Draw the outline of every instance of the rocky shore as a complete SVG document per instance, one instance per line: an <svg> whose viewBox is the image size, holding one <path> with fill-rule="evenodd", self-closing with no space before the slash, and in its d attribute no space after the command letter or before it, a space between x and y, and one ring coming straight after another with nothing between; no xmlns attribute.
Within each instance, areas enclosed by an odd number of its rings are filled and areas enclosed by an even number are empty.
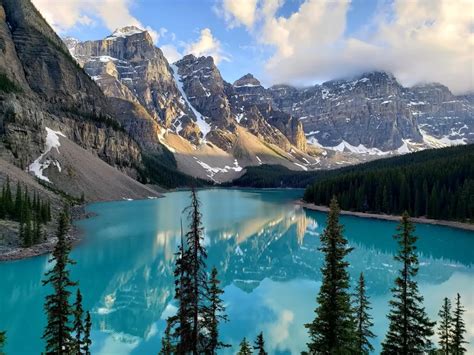
<svg viewBox="0 0 474 355"><path fill-rule="evenodd" d="M474 224L458 222L454 221L438 220L421 217L414 217L410 219L416 223L420 223L427 224L444 226L461 229L472 231L474 231ZM342 215L347 215L354 216L362 218L367 218L384 220L393 221L399 221L401 218L401 216L393 215L379 214L360 212L349 211L341 210L340 213ZM301 200L299 200L295 203L307 209L324 212L328 212L329 208L327 206L323 206L307 203Z"/></svg>

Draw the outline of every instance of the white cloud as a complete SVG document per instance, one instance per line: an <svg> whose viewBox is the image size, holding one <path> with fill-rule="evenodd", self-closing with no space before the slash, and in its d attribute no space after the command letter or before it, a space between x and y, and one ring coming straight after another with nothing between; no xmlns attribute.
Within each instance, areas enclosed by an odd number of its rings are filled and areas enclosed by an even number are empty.
<svg viewBox="0 0 474 355"><path fill-rule="evenodd" d="M357 34L346 34L346 23L351 4L349 0L305 0L298 9L287 17L276 15L285 0L260 0L251 3L251 11L229 6L226 1L222 0L221 8L228 23L245 25L257 42L274 48L275 52L267 61L265 67L268 81L275 83L286 82L296 84L307 84L338 77L347 76L370 70L384 70L392 72L404 85L410 85L420 82L441 82L457 93L474 90L474 3L470 0L395 0L391 3L385 2L384 12L380 11L371 19L367 19L367 26ZM250 18L245 13L253 14Z"/></svg>
<svg viewBox="0 0 474 355"><path fill-rule="evenodd" d="M155 43L159 40L159 33L150 27L144 25L130 13L131 0L33 0L34 4L53 28L60 34L78 25L91 25L95 24L95 18L101 21L111 31L124 26L133 25L145 29L149 32Z"/></svg>
<svg viewBox="0 0 474 355"><path fill-rule="evenodd" d="M223 60L226 61L230 61L229 57L225 54L222 48L220 41L214 37L210 29L209 28L205 28L200 31L200 36L196 42L189 43L186 45L185 52L186 53L194 54L196 56L212 56L216 64Z"/></svg>
<svg viewBox="0 0 474 355"><path fill-rule="evenodd" d="M183 55L174 45L170 44L167 44L160 47L164 55L167 59L169 63L173 63L179 60Z"/></svg>
<svg viewBox="0 0 474 355"><path fill-rule="evenodd" d="M215 7L216 12L224 18L228 24L229 28L237 27L241 25L244 25L248 27L252 27L256 19L257 8L257 4L258 0L223 0L221 6Z"/></svg>

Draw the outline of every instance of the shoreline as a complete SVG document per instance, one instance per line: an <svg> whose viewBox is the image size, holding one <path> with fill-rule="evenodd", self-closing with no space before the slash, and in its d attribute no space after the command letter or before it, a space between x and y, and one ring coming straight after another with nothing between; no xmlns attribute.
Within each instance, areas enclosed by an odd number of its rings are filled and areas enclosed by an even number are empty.
<svg viewBox="0 0 474 355"><path fill-rule="evenodd" d="M471 231L474 231L474 224L472 224L454 221L438 220L420 217L410 217L410 220L415 223L435 225L448 227ZM365 218L399 222L402 216L370 213L360 212L341 210L340 215L356 216L354 217ZM307 203L301 200L298 200L294 203L306 209L311 210L322 212L328 212L330 208L326 206L316 205L311 203Z"/></svg>
<svg viewBox="0 0 474 355"><path fill-rule="evenodd" d="M39 256L51 253L56 245L56 237L51 237L45 242L26 248L17 247L0 255L0 262L4 262L15 261ZM68 239L73 247L79 244L83 238L83 232L72 222L93 217L95 214L86 213L85 208L86 204L82 205L74 206L71 209L71 224ZM55 231L55 227L52 232L52 235Z"/></svg>

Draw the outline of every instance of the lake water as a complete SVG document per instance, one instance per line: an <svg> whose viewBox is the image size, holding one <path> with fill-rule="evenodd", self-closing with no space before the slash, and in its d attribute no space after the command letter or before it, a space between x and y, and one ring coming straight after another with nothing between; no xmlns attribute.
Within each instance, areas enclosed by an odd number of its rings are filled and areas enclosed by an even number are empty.
<svg viewBox="0 0 474 355"><path fill-rule="evenodd" d="M325 213L304 210L291 203L302 194L301 190L286 191L216 190L200 191L208 254L208 267L217 266L225 291L224 297L230 321L221 327L224 341L233 345L235 349L244 336L253 340L259 331L263 331L269 352L273 354L295 354L305 349L307 334L304 324L314 319L315 299L321 280L320 269L323 257L318 250L319 236L325 225ZM174 312L173 283L174 252L179 241L181 212L189 202L189 192L171 192L164 198L155 200L125 201L93 204L87 209L99 216L77 223L85 230L85 241L73 250L72 258L78 262L72 269L72 278L79 281L86 309L91 309L93 321L93 354L154 354L158 352L166 318ZM467 310L465 317L468 330L469 350L474 353L474 233L439 226L417 225L418 247L420 258L419 287L424 296L427 311L434 320L444 297L453 298L458 291ZM44 297L48 290L40 285L44 272L49 268L47 255L25 260L0 264L0 328L8 331L7 354L37 354L44 349L41 337L45 321L43 310ZM345 227L345 234L354 250L349 256L351 277L354 281L361 271L366 276L377 338L373 342L377 352L387 328L386 316L391 287L399 265L392 259L397 245L392 238L397 223L343 216L341 220Z"/></svg>

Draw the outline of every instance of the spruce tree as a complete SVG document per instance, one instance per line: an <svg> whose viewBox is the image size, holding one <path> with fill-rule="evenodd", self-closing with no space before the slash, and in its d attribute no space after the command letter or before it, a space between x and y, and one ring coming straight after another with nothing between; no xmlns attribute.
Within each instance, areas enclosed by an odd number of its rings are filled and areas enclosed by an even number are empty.
<svg viewBox="0 0 474 355"><path fill-rule="evenodd" d="M228 322L228 318L225 312L225 307L221 298L221 295L225 292L219 287L220 282L217 277L218 273L217 269L214 267L211 272L211 276L209 282L208 293L209 305L207 309L205 321L205 327L207 330L209 340L207 346L206 353L211 354L215 354L217 350L225 347L229 347L230 345L225 344L219 340L219 335L218 326L221 321Z"/></svg>
<svg viewBox="0 0 474 355"><path fill-rule="evenodd" d="M463 315L465 311L463 306L461 305L459 292L456 297L456 301L452 319L453 323L452 334L451 353L455 355L460 355L466 353L466 350L463 345L467 343L464 339L464 334L466 333L466 329L465 324L463 319Z"/></svg>
<svg viewBox="0 0 474 355"><path fill-rule="evenodd" d="M264 341L263 332L260 332L257 337L253 348L259 352L256 352L260 355L265 355L269 354L265 351L265 343Z"/></svg>
<svg viewBox="0 0 474 355"><path fill-rule="evenodd" d="M191 189L191 205L184 210L188 213L189 230L186 234L177 253L175 273L175 298L178 303L178 310L176 315L168 319L174 331L172 335L176 340L176 351L179 353L191 353L196 354L202 352L209 342L209 335L206 329L205 319L208 312L208 291L206 267L205 261L207 257L207 253L203 244L203 237L202 216L200 212L200 203L195 189Z"/></svg>
<svg viewBox="0 0 474 355"><path fill-rule="evenodd" d="M390 323L388 332L382 345L383 347L382 354L399 354L403 355L414 354L422 354L431 350L432 346L430 338L433 334L433 328L435 323L430 321L422 305L423 301L423 297L419 294L417 282L415 280L418 270L418 257L416 253L416 245L417 237L413 234L415 229L409 218L408 212L404 212L397 230L399 232L393 237L398 241L399 247L398 254L394 257L396 261L401 262L402 266L398 276L395 281L395 286L392 290L393 298L390 302L390 310L388 317Z"/></svg>
<svg viewBox="0 0 474 355"><path fill-rule="evenodd" d="M60 214L57 233L57 242L52 254L53 255L49 262L54 264L53 268L46 273L46 278L43 282L43 285L50 285L53 289L53 293L46 296L45 306L45 310L47 317L47 324L43 334L43 338L46 342L46 353L63 354L67 354L71 352L74 342L72 334L72 328L70 324L70 318L73 312L69 300L71 293L70 288L77 285L70 280L68 266L75 263L69 258L70 249L70 245L67 239L67 235L69 227L69 217L67 209Z"/></svg>
<svg viewBox="0 0 474 355"><path fill-rule="evenodd" d="M13 214L14 207L12 197L11 187L10 184L10 180L9 176L7 176L6 183L5 194L4 201L6 212L7 215L11 218Z"/></svg>
<svg viewBox="0 0 474 355"><path fill-rule="evenodd" d="M84 313L82 303L82 296L80 290L81 289L77 289L75 302L73 306L73 332L75 339L73 348L75 353L80 355L83 343L84 328L83 319Z"/></svg>
<svg viewBox="0 0 474 355"><path fill-rule="evenodd" d="M368 298L366 294L365 285L365 280L362 272L356 287L355 302L356 335L356 349L358 354L368 354L374 350L370 342L369 338L374 338L375 336L371 330L373 325L371 316L368 312L372 309Z"/></svg>
<svg viewBox="0 0 474 355"><path fill-rule="evenodd" d="M446 355L450 354L451 333L452 329L451 303L448 298L444 298L442 307L437 315L440 317L440 321L438 331L440 352Z"/></svg>
<svg viewBox="0 0 474 355"><path fill-rule="evenodd" d="M343 227L339 223L339 207L337 201L334 197L330 205L330 210L328 214L326 227L321 237L321 246L319 250L323 252L325 257L324 264L321 270L323 277L322 284L317 297L318 306L315 311L316 316L313 322L305 325L309 329L310 341L308 345L310 354L324 354L347 353L353 351L355 339L355 323L352 312L350 295L348 291L349 285L348 263L345 259L352 249L343 235Z"/></svg>
<svg viewBox="0 0 474 355"><path fill-rule="evenodd" d="M166 326L164 337L162 338L161 345L160 355L169 355L174 354L175 350L172 344L171 333L171 327L169 322L167 322L167 328Z"/></svg>
<svg viewBox="0 0 474 355"><path fill-rule="evenodd" d="M201 327L200 320L206 311L204 303L208 292L207 287L207 278L205 261L208 256L203 244L203 236L202 215L200 211L200 202L197 196L197 191L193 188L191 191L191 205L186 209L188 213L189 226L189 230L186 234L186 241L187 249L185 254L186 262L190 279L191 303L191 349L193 353L199 352L200 334Z"/></svg>
<svg viewBox="0 0 474 355"><path fill-rule="evenodd" d="M240 344L240 349L238 353L236 354L241 355L248 355L252 354L252 352L251 347L249 343L246 339L247 338L243 338L243 339Z"/></svg>
<svg viewBox="0 0 474 355"><path fill-rule="evenodd" d="M13 219L17 220L18 221L22 221L24 217L23 215L22 217L23 203L23 198L22 193L21 186L19 182L17 182L16 193L14 210L14 214Z"/></svg>
<svg viewBox="0 0 474 355"><path fill-rule="evenodd" d="M92 342L90 336L92 324L91 317L89 311L87 311L85 316L84 325L84 335L82 345L82 350L84 355L90 355L90 349Z"/></svg>

